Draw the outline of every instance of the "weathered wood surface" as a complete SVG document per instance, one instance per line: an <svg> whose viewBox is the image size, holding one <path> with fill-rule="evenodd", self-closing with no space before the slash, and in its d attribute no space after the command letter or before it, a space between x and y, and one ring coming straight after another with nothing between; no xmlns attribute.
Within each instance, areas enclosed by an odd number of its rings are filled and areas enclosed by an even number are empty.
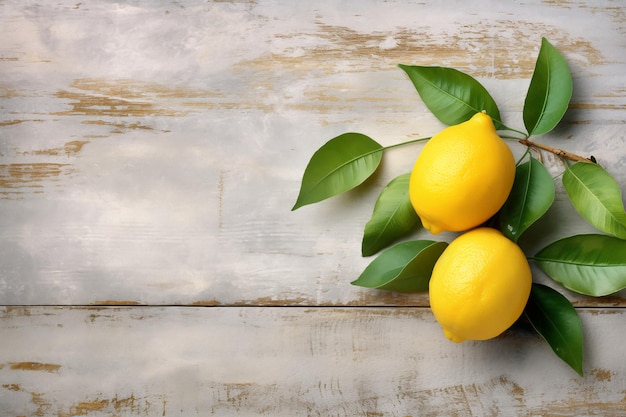
<svg viewBox="0 0 626 417"><path fill-rule="evenodd" d="M538 141L598 159L626 191L626 37L624 8L620 1L438 2L229 1L33 2L0 1L0 305L5 306L0 321L0 416L134 415L399 415L626 415L625 323L626 291L596 300L566 293L580 310L586 334L585 375L582 379L562 364L536 336L518 329L493 342L457 345L446 342L429 312L426 294L404 295L360 289L350 285L370 260L360 257L361 234L378 192L390 179L411 169L419 144L388 152L379 173L361 190L291 212L307 160L326 140L350 130L364 133L387 145L435 133L443 127L427 110L397 63L453 66L478 78L496 98L506 124L522 128L521 111L542 35L564 53L574 77L574 97L561 126ZM593 231L570 206L559 182L562 165L556 157L544 155L558 187L556 205L520 243L529 254L558 237ZM524 149L511 145L518 156Z"/></svg>
<svg viewBox="0 0 626 417"><path fill-rule="evenodd" d="M1 52L1 209L1 304L88 304L128 302L144 304L373 304L426 304L425 297L384 297L348 285L370 260L360 258L360 238L378 190L392 177L409 170L420 148L416 146L390 152L379 175L369 185L368 192L356 192L290 213L303 171L312 153L331 137L350 130L366 133L385 145L435 133L443 127L426 109L397 63L454 66L479 78L499 102L506 123L522 128L521 109L542 36L547 36L567 56L575 81L575 96L563 127L542 140L571 151L593 155L626 185L624 45L622 8L612 2L505 5L473 6L460 1L428 4L363 2L343 9L332 2L297 4L290 2L134 2L127 4L94 2L28 3L3 2ZM555 209L544 221L556 237L591 230L568 205L561 191ZM556 177L561 170L559 160L548 161Z"/></svg>
<svg viewBox="0 0 626 417"><path fill-rule="evenodd" d="M207 416L442 416L626 416L626 366L622 349L615 348L623 341L623 333L605 333L606 327L619 328L626 319L624 310L581 309L587 340L587 354L593 364L582 379L561 362L553 360L553 353L533 333L517 330L490 342L461 344L443 343L440 337L423 337L440 333L428 308L372 308L128 307L88 308L18 307L0 311L0 329L4 335L0 350L0 397L6 404L3 415L54 416Z"/></svg>

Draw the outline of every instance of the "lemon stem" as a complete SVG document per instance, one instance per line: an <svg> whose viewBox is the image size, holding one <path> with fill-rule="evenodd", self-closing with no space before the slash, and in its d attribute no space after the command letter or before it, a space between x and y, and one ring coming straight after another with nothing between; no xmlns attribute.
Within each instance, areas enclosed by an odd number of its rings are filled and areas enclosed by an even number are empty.
<svg viewBox="0 0 626 417"><path fill-rule="evenodd" d="M573 161L582 162L596 163L594 159L583 157L561 149L538 143L533 142L527 139L522 139L518 142L525 146L544 150L550 152L556 155Z"/></svg>

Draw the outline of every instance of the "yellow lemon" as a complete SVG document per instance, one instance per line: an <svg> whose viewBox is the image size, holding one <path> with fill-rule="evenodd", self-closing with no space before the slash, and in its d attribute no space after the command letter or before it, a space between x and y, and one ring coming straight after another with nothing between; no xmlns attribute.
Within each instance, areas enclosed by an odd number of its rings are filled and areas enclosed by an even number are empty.
<svg viewBox="0 0 626 417"><path fill-rule="evenodd" d="M424 227L435 234L444 231L465 231L480 225L493 216L503 205L511 190L515 174L515 159L509 147L497 134L491 119L486 113L477 113L470 120L444 129L430 139L419 154L410 177L409 190L410 200Z"/></svg>
<svg viewBox="0 0 626 417"><path fill-rule="evenodd" d="M532 281L530 268L525 255L518 246L495 229L485 227L481 227L462 234L451 242L435 264L429 285L430 304L433 314L442 327L446 337L455 342L461 342L467 340L486 340L497 336L510 327L521 315L529 298Z"/></svg>

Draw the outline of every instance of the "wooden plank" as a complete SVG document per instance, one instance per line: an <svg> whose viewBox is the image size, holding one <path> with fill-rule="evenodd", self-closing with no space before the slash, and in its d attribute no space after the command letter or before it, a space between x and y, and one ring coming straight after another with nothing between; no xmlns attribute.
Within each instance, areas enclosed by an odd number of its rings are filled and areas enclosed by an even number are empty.
<svg viewBox="0 0 626 417"><path fill-rule="evenodd" d="M375 195L391 178L410 169L420 146L389 152L379 173L361 190L290 213L306 161L327 139L347 131L362 131L385 145L435 133L442 127L428 112L396 63L452 66L476 76L496 98L506 123L521 128L522 103L542 35L548 37L569 61L576 89L562 126L540 141L584 155L592 154L626 187L625 90L626 52L623 9L610 0L498 2L424 2L367 0L352 4L334 2L137 0L129 4L59 0L40 4L9 0L0 6L0 257L0 355L0 414L10 416L327 416L508 415L535 416L626 415L626 367L623 357L626 292L594 300L566 293L579 309L585 332L585 376L581 378L557 358L543 341L521 324L493 341L457 345L447 341L430 313L426 294L404 295L355 288L349 285L369 262L359 254L361 231L371 212ZM594 231L576 215L559 186L555 206L520 243L529 254L557 237ZM544 160L557 182L563 165L548 154Z"/></svg>
<svg viewBox="0 0 626 417"><path fill-rule="evenodd" d="M559 360L539 338L520 327L488 342L455 344L444 339L428 308L272 308L228 307L196 308L154 307L86 308L25 307L0 309L0 402L5 416L196 416L220 415L271 416L494 416L498 415L537 416L626 415L626 363L623 356L624 332L625 309L580 311L586 335L585 377L580 377Z"/></svg>
<svg viewBox="0 0 626 417"><path fill-rule="evenodd" d="M378 192L392 177L409 170L420 147L416 146L390 152L379 174L360 191L290 213L306 162L316 149L333 136L348 131L362 131L386 145L436 133L442 126L429 114L397 64L450 65L471 73L487 86L501 106L505 121L521 127L521 109L541 37L546 36L565 54L575 79L574 101L561 128L541 140L577 153L592 154L617 178L623 190L626 185L624 72L623 11L611 1L490 3L488 8L463 1L419 3L363 1L353 5L324 1L301 5L288 1L177 2L162 0L128 4L63 1L39 4L4 0L0 15L4 35L0 43L0 305L58 304L353 305L428 305L425 295L405 296L361 290L349 285L370 261L360 257L360 238ZM556 237L593 231L569 206L560 188L555 208L538 227ZM588 300L572 297L580 305L624 305L624 291L612 299ZM562 166L557 158L546 159L557 180ZM526 247L530 253L546 242L538 237Z"/></svg>

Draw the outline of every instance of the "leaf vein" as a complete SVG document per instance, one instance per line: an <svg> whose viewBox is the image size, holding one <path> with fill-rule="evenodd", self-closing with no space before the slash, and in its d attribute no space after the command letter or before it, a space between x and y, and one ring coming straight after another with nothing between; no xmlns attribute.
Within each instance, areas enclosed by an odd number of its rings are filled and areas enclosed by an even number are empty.
<svg viewBox="0 0 626 417"><path fill-rule="evenodd" d="M612 211L607 208L602 200L591 190L575 172L568 168L571 175L577 180L579 185L583 188L587 195L593 197L593 200L596 201L603 210L603 212L607 213L609 217L623 229L626 231L626 228L616 216Z"/></svg>

